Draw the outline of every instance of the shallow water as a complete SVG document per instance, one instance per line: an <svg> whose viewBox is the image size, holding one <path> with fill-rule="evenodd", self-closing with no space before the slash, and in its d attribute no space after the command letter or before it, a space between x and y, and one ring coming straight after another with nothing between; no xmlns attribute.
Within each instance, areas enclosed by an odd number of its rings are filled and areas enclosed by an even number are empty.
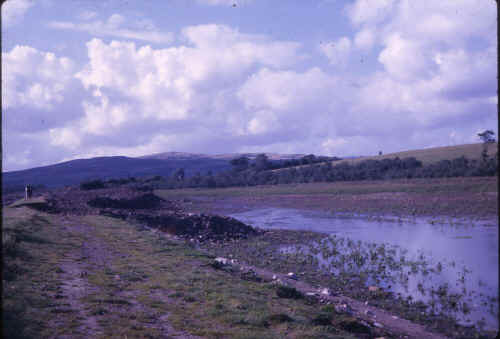
<svg viewBox="0 0 500 339"><path fill-rule="evenodd" d="M380 286L404 297L410 296L415 300L436 304L436 310L443 310L443 304L449 305L451 299L457 300L458 309L446 311L465 325L484 323L485 327L491 329L498 329L498 222L494 220L489 222L452 219L413 218L404 220L397 218L374 219L366 217L336 216L323 212L276 208L266 208L230 215L248 224L262 228L304 230L326 233L332 235L328 241L300 249L307 254L314 254L322 268L339 274L339 262L331 252L333 246L343 254L341 270L360 254L368 256L384 243L393 263L383 270L382 278L375 273L373 267L380 266L380 262L372 261L356 268L370 272L366 283ZM298 248L283 248L283 252L295 252ZM386 259L381 259L386 267ZM355 265L350 265L351 271ZM441 293L431 293L437 290ZM445 290L446 297L442 297Z"/></svg>

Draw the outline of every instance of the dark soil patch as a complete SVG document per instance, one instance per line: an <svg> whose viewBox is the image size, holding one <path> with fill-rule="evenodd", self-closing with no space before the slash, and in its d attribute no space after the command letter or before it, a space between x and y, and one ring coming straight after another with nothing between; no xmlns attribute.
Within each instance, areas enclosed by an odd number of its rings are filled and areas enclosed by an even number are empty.
<svg viewBox="0 0 500 339"><path fill-rule="evenodd" d="M296 289L292 287L284 286L278 286L278 287L276 291L277 296L281 298L298 299L303 298L303 294Z"/></svg>
<svg viewBox="0 0 500 339"><path fill-rule="evenodd" d="M91 207L100 208L127 209L133 210L138 209L152 209L159 208L164 200L151 193L148 193L143 195L129 199L114 199L107 197L97 197L87 202Z"/></svg>
<svg viewBox="0 0 500 339"><path fill-rule="evenodd" d="M233 239L245 239L250 236L263 233L233 218L214 215L183 215L175 214L154 216L143 214L134 215L134 219L141 223L145 223L148 227L157 228L164 232L182 237L190 238L194 238L199 242L203 242L207 240L214 240L219 241Z"/></svg>

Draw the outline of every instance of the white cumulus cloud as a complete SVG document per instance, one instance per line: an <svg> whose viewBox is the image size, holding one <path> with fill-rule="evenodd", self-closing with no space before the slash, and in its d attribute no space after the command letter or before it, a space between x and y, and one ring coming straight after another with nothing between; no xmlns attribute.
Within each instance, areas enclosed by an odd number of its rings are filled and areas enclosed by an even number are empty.
<svg viewBox="0 0 500 339"><path fill-rule="evenodd" d="M73 76L75 65L71 60L65 57L57 57L52 53L39 51L31 47L17 45L9 52L2 52L2 100L4 108L24 106L49 109L53 107L54 105L63 101L63 95L65 90Z"/></svg>

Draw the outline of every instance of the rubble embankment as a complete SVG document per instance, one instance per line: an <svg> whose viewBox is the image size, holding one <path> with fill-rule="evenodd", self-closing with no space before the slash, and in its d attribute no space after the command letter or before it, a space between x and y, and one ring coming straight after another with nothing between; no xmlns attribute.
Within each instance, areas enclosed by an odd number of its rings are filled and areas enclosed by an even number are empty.
<svg viewBox="0 0 500 339"><path fill-rule="evenodd" d="M225 241L233 239L243 239L264 232L247 225L231 217L208 214L198 214L188 213L183 210L179 202L163 199L150 192L144 192L128 187L122 187L91 190L85 190L71 187L50 192L45 195L46 203L36 209L54 213L61 213L71 215L103 215L130 221L174 235L179 237L198 242L211 241Z"/></svg>

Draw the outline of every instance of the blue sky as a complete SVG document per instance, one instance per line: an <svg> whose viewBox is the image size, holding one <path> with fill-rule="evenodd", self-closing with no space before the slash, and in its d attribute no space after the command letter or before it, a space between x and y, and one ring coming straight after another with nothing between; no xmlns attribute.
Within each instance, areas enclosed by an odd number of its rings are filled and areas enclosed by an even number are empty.
<svg viewBox="0 0 500 339"><path fill-rule="evenodd" d="M340 156L377 154L381 150L386 153L410 149L478 142L477 133L486 129L497 131L497 38L496 3L492 0L449 1L359 0L346 1L328 0L227 0L113 1L9 0L2 5L2 99L3 171L23 169L79 158L109 155L137 156L168 151L203 153L254 152L309 153Z"/></svg>

